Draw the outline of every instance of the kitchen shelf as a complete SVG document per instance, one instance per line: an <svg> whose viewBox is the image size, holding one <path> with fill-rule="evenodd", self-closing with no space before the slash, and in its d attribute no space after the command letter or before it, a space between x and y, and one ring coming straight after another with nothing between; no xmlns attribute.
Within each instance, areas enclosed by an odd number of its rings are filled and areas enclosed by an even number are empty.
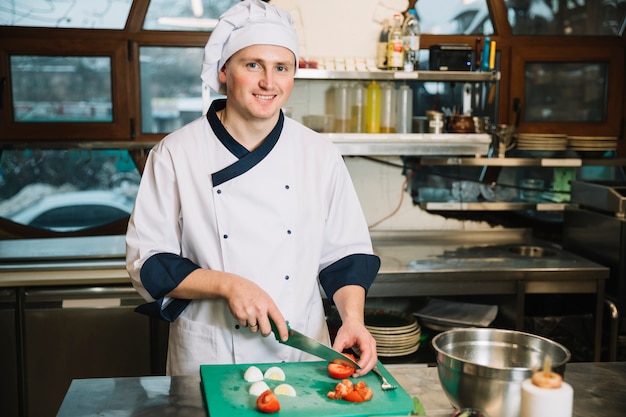
<svg viewBox="0 0 626 417"><path fill-rule="evenodd" d="M384 156L389 155L459 155L478 156L487 154L491 141L490 135L486 134L371 134L345 133L322 133L321 135L334 142L342 154L347 156L362 155ZM109 141L62 142L48 141L29 142L25 141L2 141L0 145L0 149L81 149L85 150L108 149L151 149L157 142Z"/></svg>
<svg viewBox="0 0 626 417"><path fill-rule="evenodd" d="M428 133L406 134L370 134L348 133L326 133L321 134L336 144L342 154L347 156L364 155L375 155L379 156L390 155L461 155L479 156L487 154L491 143L491 136L487 134L432 134Z"/></svg>
<svg viewBox="0 0 626 417"><path fill-rule="evenodd" d="M580 158L513 158L506 157L502 158L476 157L471 158L454 156L456 157L426 157L421 159L421 164L427 166L487 166L510 167L570 167L593 166L626 166L626 158L596 158L592 159Z"/></svg>
<svg viewBox="0 0 626 417"><path fill-rule="evenodd" d="M483 72L471 71L414 71L410 72L400 71L390 71L375 69L368 69L349 71L317 69L303 68L299 68L296 72L296 79L307 80L392 80L400 81L403 80L426 81L444 81L453 82L457 81L478 82L498 81L500 78L500 71Z"/></svg>
<svg viewBox="0 0 626 417"><path fill-rule="evenodd" d="M539 211L563 211L570 203L533 202L419 202L421 208L432 211L522 211L526 210Z"/></svg>

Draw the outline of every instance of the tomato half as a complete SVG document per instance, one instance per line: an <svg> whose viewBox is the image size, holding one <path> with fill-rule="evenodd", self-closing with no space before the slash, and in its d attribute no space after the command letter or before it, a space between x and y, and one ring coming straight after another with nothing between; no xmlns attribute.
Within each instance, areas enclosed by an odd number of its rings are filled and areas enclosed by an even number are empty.
<svg viewBox="0 0 626 417"><path fill-rule="evenodd" d="M336 363L328 363L328 370L329 376L335 379L344 379L349 377L353 375L355 371L355 368L347 365Z"/></svg>
<svg viewBox="0 0 626 417"><path fill-rule="evenodd" d="M270 390L266 390L261 394L257 397L256 404L258 410L264 413L272 413L276 412L280 410L280 404L277 398L274 393Z"/></svg>
<svg viewBox="0 0 626 417"><path fill-rule="evenodd" d="M344 379L349 377L353 375L356 369L352 366L341 363L332 362L328 364L328 372L331 377L335 379ZM348 357L354 361L356 361L356 359L353 355L349 354L343 354Z"/></svg>

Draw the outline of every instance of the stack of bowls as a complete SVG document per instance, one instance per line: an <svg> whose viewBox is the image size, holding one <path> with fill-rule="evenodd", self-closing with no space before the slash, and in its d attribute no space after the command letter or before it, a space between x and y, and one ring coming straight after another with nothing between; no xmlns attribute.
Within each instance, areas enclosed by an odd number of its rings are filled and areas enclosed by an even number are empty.
<svg viewBox="0 0 626 417"><path fill-rule="evenodd" d="M365 318L365 324L377 343L378 356L389 357L393 357L409 355L417 351L420 345L421 329L415 317L411 315L398 312L380 311L366 311Z"/></svg>

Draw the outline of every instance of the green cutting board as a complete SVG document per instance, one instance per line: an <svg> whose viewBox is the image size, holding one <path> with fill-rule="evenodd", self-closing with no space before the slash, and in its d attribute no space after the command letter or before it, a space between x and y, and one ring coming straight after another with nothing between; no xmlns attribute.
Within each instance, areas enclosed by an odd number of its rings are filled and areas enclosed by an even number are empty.
<svg viewBox="0 0 626 417"><path fill-rule="evenodd" d="M279 366L284 372L287 378L284 382L293 386L297 393L296 397L278 396L281 408L275 415L281 417L310 417L314 416L333 417L349 417L387 415L409 415L413 408L413 401L407 393L379 362L378 368L391 384L398 386L397 390L383 391L380 387L381 383L375 374L371 373L352 381L364 380L373 392L373 398L369 401L361 403L352 403L341 400L331 400L325 395L332 390L339 381L328 376L327 367L328 362L299 362L294 363L253 364L264 372L271 366ZM200 370L203 390L210 417L246 417L267 415L256 410L256 396L249 394L248 390L251 384L244 379L243 375L251 364L240 364L238 365L201 365ZM272 390L283 381L265 380Z"/></svg>

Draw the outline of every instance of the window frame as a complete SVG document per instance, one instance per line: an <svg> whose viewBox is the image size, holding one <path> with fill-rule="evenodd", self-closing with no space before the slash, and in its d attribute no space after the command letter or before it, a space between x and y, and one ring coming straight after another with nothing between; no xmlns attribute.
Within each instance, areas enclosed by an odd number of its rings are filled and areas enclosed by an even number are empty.
<svg viewBox="0 0 626 417"><path fill-rule="evenodd" d="M4 86L1 99L3 104L0 108L0 122L4 128L0 130L0 139L5 140L29 139L34 140L122 140L131 138L133 111L133 104L128 95L130 89L129 80L128 52L126 43L110 39L100 39L96 42L81 35L83 30L68 30L68 37L43 39L31 37L8 38L0 36L0 60ZM111 78L112 122L16 122L14 116L12 89L11 85L10 56L38 56L105 57L110 59L111 67Z"/></svg>
<svg viewBox="0 0 626 417"><path fill-rule="evenodd" d="M572 45L544 45L520 46L512 49L510 64L511 69L509 121L513 122L517 115L517 109L523 109L526 83L525 74L526 64L532 62L561 63L581 62L602 63L608 65L607 95L605 120L597 122L588 121L538 122L526 121L522 110L518 128L518 132L533 133L561 133L584 136L618 136L621 128L624 97L624 49L617 46L587 45L579 45L572 41Z"/></svg>

